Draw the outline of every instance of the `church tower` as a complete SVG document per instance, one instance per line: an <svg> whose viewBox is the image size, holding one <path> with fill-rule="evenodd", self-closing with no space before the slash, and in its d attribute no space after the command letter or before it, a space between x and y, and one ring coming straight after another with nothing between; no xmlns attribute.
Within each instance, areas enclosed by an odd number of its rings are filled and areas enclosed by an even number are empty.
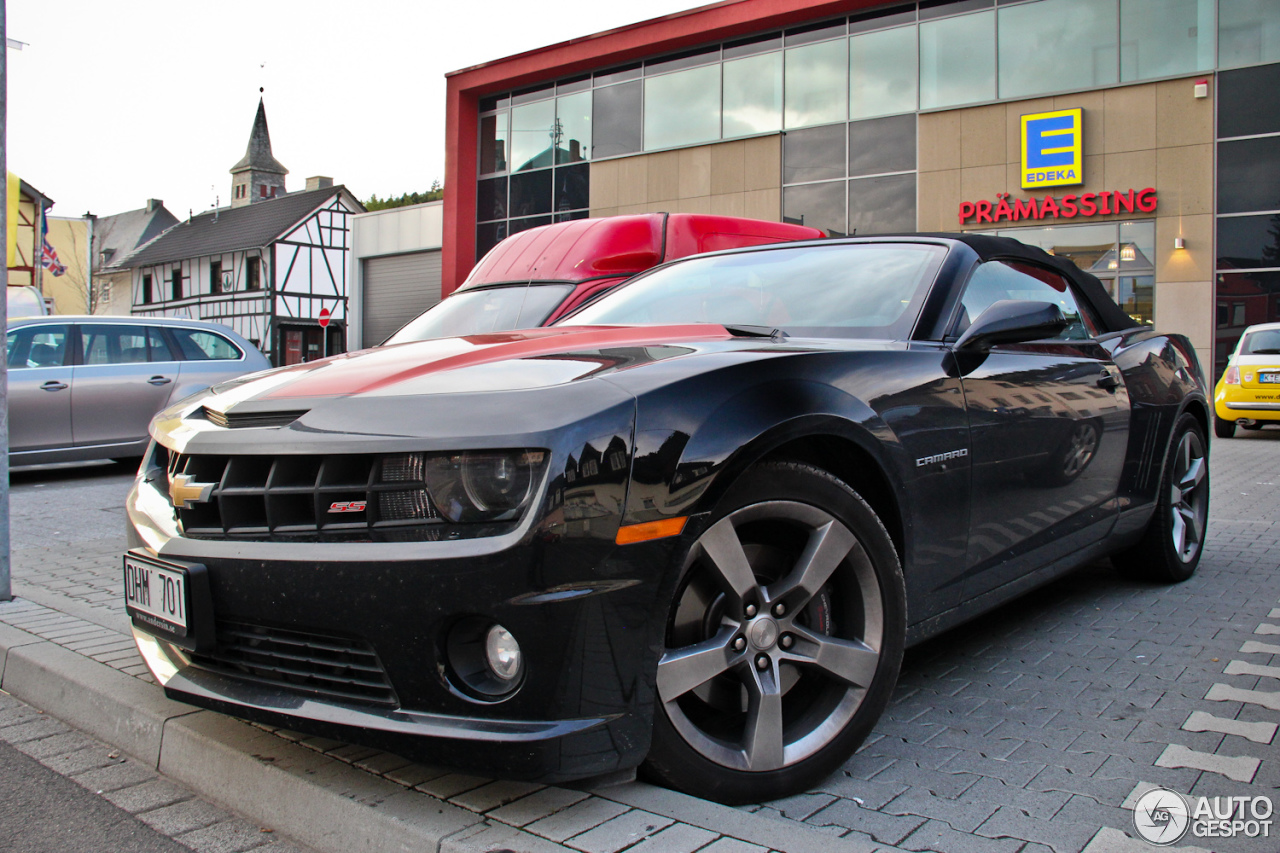
<svg viewBox="0 0 1280 853"><path fill-rule="evenodd" d="M264 104L261 97L245 156L231 168L233 183L231 207L235 208L286 194L285 178L289 171L272 156Z"/></svg>

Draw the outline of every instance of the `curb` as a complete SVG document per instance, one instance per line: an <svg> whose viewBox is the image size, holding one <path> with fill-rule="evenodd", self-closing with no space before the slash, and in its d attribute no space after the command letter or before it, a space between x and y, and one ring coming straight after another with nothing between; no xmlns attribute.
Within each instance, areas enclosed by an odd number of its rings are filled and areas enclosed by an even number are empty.
<svg viewBox="0 0 1280 853"><path fill-rule="evenodd" d="M0 621L0 689L121 750L208 800L275 829L322 853L353 853L357 851L432 851L436 853L611 853L634 845L647 851L742 851L746 853L895 853L896 848L842 838L799 823L781 822L639 782L581 790L500 782L452 774L412 787L414 779L387 778L293 741L297 738L166 698L155 684L62 646L56 637L44 637ZM36 608L65 619L63 612L37 604Z"/></svg>

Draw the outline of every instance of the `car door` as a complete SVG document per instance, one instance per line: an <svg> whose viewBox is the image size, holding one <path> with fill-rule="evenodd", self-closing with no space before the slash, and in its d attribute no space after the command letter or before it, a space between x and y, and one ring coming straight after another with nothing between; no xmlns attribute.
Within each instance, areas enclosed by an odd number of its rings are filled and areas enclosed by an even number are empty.
<svg viewBox="0 0 1280 853"><path fill-rule="evenodd" d="M74 368L74 393L72 405L72 432L76 446L92 446L137 442L145 439L151 417L166 404L179 374L179 365L158 327L138 324L79 323L78 327L81 343L81 363Z"/></svg>
<svg viewBox="0 0 1280 853"><path fill-rule="evenodd" d="M1068 280L1059 273L1021 262L992 260L978 266L967 284L955 333L994 302L1006 299L1043 301L1058 304L1069 321L1066 329L1055 338L1014 345L999 345L984 353L957 353L970 427L972 492L965 596L969 598L995 589L1106 536L1118 515L1117 493L1128 439L1130 403L1121 373L1095 338L1097 326Z"/></svg>
<svg viewBox="0 0 1280 853"><path fill-rule="evenodd" d="M70 356L71 325L59 323L39 323L8 330L7 338L8 397L9 415L9 448L11 452L70 447L72 443L71 409L73 373Z"/></svg>

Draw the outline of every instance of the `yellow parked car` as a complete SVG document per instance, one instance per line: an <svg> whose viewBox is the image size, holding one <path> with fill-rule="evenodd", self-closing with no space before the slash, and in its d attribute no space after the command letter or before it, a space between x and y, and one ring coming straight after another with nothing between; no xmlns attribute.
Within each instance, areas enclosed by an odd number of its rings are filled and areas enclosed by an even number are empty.
<svg viewBox="0 0 1280 853"><path fill-rule="evenodd" d="M1214 397L1216 437L1227 438L1234 436L1237 425L1250 429L1258 429L1267 424L1280 424L1280 323L1268 323L1251 326L1246 329L1229 360L1227 368L1216 385Z"/></svg>

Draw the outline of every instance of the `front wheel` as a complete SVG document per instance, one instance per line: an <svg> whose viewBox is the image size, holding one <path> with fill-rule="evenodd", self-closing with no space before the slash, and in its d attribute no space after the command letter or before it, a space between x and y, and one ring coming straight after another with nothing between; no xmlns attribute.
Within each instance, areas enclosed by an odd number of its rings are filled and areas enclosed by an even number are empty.
<svg viewBox="0 0 1280 853"><path fill-rule="evenodd" d="M1202 555L1207 526L1210 487L1208 448L1200 423L1191 414L1182 414L1173 430L1155 512L1141 541L1132 548L1114 555L1111 559L1118 569L1129 576L1169 583L1184 581L1192 576Z"/></svg>
<svg viewBox="0 0 1280 853"><path fill-rule="evenodd" d="M770 463L753 467L734 484L716 508L714 520L690 549L668 618L664 653L658 665L654 739L643 773L662 784L728 804L766 801L806 790L836 770L866 737L888 703L901 663L905 634L905 593L902 573L893 543L874 512L850 487L824 471L801 463Z"/></svg>

